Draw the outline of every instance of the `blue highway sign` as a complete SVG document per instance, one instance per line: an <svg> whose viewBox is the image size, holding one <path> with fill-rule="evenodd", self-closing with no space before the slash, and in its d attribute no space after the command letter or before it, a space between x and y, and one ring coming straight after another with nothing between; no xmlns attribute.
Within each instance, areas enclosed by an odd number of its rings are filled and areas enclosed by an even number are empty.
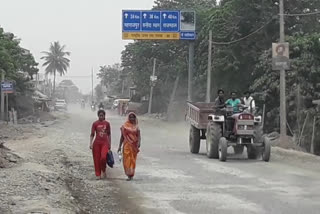
<svg viewBox="0 0 320 214"><path fill-rule="evenodd" d="M14 86L13 82L1 82L1 91L4 93L14 93Z"/></svg>
<svg viewBox="0 0 320 214"><path fill-rule="evenodd" d="M173 40L196 40L195 23L195 12L175 11L155 11L151 10L147 11L141 10L123 10L122 15L123 20L122 27L123 39L131 39L150 40L154 39Z"/></svg>
<svg viewBox="0 0 320 214"><path fill-rule="evenodd" d="M164 32L179 32L180 30L179 26L180 20L180 12L176 11L165 11L161 12L161 31Z"/></svg>
<svg viewBox="0 0 320 214"><path fill-rule="evenodd" d="M141 12L137 11L127 11L123 13L123 31L127 31L132 32L140 31L141 29Z"/></svg>
<svg viewBox="0 0 320 214"><path fill-rule="evenodd" d="M161 30L161 12L153 11L145 11L147 12L142 12L142 26L141 31L148 32L160 32Z"/></svg>

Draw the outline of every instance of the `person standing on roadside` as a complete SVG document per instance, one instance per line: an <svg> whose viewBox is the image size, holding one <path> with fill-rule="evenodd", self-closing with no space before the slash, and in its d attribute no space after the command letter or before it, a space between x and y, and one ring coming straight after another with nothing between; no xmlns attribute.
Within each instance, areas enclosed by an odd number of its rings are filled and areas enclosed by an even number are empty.
<svg viewBox="0 0 320 214"><path fill-rule="evenodd" d="M101 179L106 178L106 169L107 155L108 153L111 148L111 132L110 123L107 121L105 119L106 114L104 110L100 110L99 109L98 114L99 119L95 122L92 125L91 133L90 138L90 149L92 150L94 163L95 173L97 180L103 178Z"/></svg>
<svg viewBox="0 0 320 214"><path fill-rule="evenodd" d="M123 165L125 173L128 177L128 181L132 180L135 174L137 155L139 152L140 147L141 143L141 136L140 129L139 129L137 116L133 113L132 112L128 114L128 119L125 123L121 128L121 136L118 151L119 154L122 150L123 156ZM122 148L123 144L123 150Z"/></svg>

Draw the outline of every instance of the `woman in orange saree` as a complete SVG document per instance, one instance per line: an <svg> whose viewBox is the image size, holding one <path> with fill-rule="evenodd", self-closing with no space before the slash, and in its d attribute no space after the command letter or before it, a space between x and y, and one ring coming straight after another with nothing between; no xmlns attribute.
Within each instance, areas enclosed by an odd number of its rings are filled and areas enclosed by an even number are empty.
<svg viewBox="0 0 320 214"><path fill-rule="evenodd" d="M140 145L141 139L140 129L139 129L137 117L134 113L129 113L128 115L128 119L125 123L121 128L121 137L118 152L119 153L121 152L122 144L123 146L123 165L125 173L128 177L128 181L132 180L135 174L137 155L139 152Z"/></svg>

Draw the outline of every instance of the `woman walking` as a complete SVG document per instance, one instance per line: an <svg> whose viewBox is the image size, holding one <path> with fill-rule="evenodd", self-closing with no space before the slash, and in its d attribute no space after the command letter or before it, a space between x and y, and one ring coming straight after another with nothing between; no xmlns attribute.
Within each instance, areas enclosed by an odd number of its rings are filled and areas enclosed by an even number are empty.
<svg viewBox="0 0 320 214"><path fill-rule="evenodd" d="M123 164L125 173L128 177L128 181L132 180L135 174L136 163L137 155L139 151L141 141L141 137L140 130L138 124L137 116L133 113L129 113L128 115L128 119L125 123L121 128L121 135L119 147L118 152L119 153L121 152L122 144L123 146Z"/></svg>
<svg viewBox="0 0 320 214"><path fill-rule="evenodd" d="M94 163L95 173L97 179L106 178L106 168L107 154L108 152L111 148L111 132L110 123L104 119L106 114L104 110L100 110L99 109L98 114L99 119L95 122L93 123L91 131L90 142L90 149L92 150Z"/></svg>

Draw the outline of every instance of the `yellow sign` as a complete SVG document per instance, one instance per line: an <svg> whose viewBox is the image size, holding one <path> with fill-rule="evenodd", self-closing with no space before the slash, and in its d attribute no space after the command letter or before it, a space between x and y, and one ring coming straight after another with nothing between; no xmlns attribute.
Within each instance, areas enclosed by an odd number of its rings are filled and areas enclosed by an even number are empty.
<svg viewBox="0 0 320 214"><path fill-rule="evenodd" d="M122 37L123 37L124 40L179 40L180 38L180 33L157 33L135 32L132 32L128 33L123 33Z"/></svg>

